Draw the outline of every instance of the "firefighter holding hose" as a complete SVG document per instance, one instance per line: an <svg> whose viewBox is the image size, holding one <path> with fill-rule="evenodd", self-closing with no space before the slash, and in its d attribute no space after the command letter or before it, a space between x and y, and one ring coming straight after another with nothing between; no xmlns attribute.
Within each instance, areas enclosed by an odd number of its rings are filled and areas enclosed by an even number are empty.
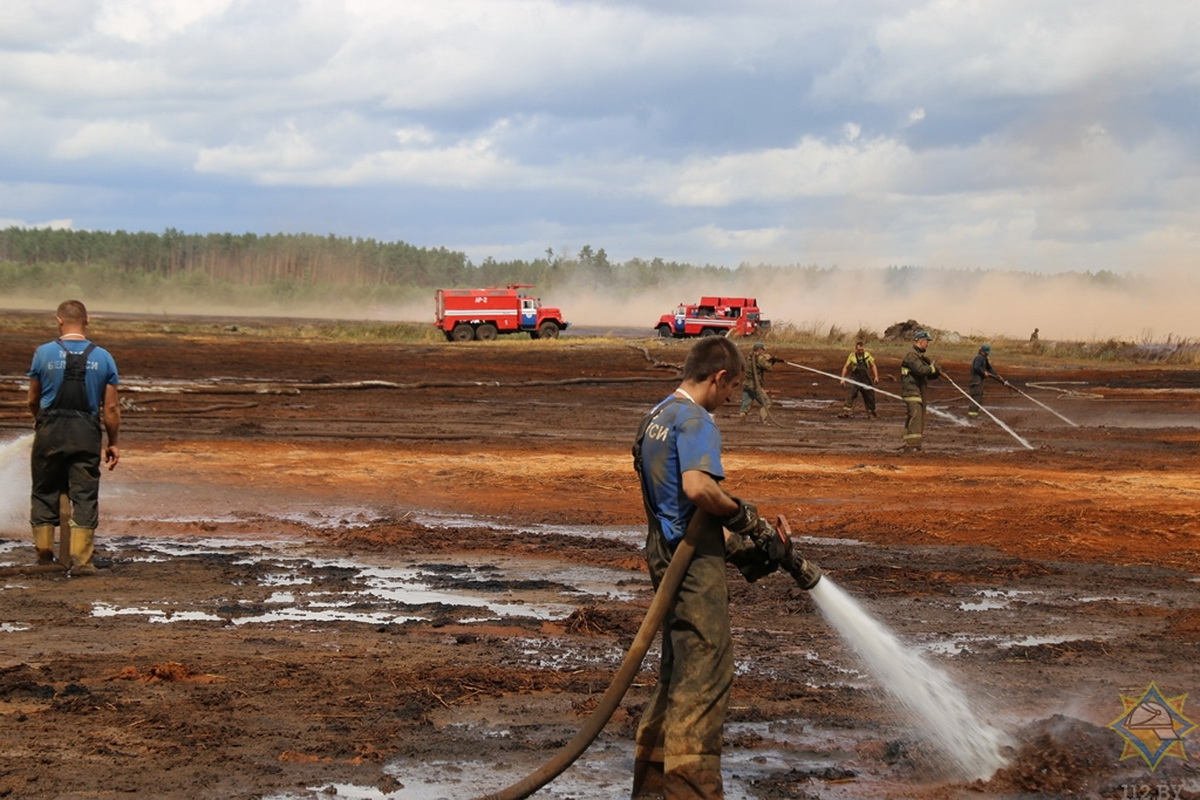
<svg viewBox="0 0 1200 800"><path fill-rule="evenodd" d="M656 591L676 549L684 539L696 549L664 622L659 680L645 708L636 733L632 797L683 800L724 797L720 761L724 724L734 677L725 564L728 560L752 581L783 567L806 589L814 587L821 571L795 553L789 538L759 516L755 507L727 494L718 483L725 477L721 461L721 436L711 414L742 389L744 362L737 347L725 337L706 337L696 342L685 361L681 385L643 419L633 451L648 520L646 557Z"/></svg>
<svg viewBox="0 0 1200 800"><path fill-rule="evenodd" d="M979 409L983 406L984 392L983 386L986 379L990 377L1008 388L1010 383L992 369L989 358L991 350L990 345L985 343L980 348L972 362L969 383L969 395L973 402L967 412L969 417L978 417Z"/></svg>
<svg viewBox="0 0 1200 800"><path fill-rule="evenodd" d="M914 452L921 451L923 446L923 432L925 424L927 386L929 381L940 377L938 365L926 354L931 338L929 333L923 330L917 332L914 337L914 346L903 358L901 368L901 394L906 406L906 419L904 435L904 450Z"/></svg>
<svg viewBox="0 0 1200 800"><path fill-rule="evenodd" d="M778 359L768 353L763 343L757 342L752 347L745 361L745 371L742 383L742 398L739 410L739 421L744 422L753 404L758 402L760 422L766 423L769 418L771 401L770 396L765 387L765 373L771 370Z"/></svg>

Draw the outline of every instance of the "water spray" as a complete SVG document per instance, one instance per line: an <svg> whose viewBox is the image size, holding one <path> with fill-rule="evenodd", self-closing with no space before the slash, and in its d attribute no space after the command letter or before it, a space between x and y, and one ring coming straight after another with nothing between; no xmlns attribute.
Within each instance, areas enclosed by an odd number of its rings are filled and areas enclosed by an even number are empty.
<svg viewBox="0 0 1200 800"><path fill-rule="evenodd" d="M904 397L879 388L875 386L848 378L844 378L840 375L820 370L800 364L788 361L782 361L788 365L868 389L892 398L903 401ZM969 422L955 415L940 409L932 407L927 407L928 412L952 422L961 427L969 427Z"/></svg>
<svg viewBox="0 0 1200 800"><path fill-rule="evenodd" d="M960 778L967 780L987 780L1007 762L1003 752L1008 742L1005 734L987 722L986 715L973 708L968 699L947 674L904 645L887 628L877 621L827 576L811 589L811 596L825 618L856 651L876 681L903 710L922 736L946 758Z"/></svg>
<svg viewBox="0 0 1200 800"><path fill-rule="evenodd" d="M972 397L965 391L946 373L942 372L943 377L961 394L969 400L974 405L982 411L1004 430L1016 439L1021 445L1030 450L1035 449L1034 446L1018 434L1010 427Z"/></svg>

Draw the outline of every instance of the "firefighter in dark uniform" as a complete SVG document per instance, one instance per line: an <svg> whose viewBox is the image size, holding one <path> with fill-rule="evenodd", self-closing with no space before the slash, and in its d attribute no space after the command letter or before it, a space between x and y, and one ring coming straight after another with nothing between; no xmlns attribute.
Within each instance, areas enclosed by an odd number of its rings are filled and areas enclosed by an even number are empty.
<svg viewBox="0 0 1200 800"><path fill-rule="evenodd" d="M742 398L739 410L739 420L744 421L754 402L758 402L760 422L766 423L768 419L771 400L764 386L765 373L771 370L777 359L767 353L763 343L759 342L754 344L746 358L745 369L745 377L742 389Z"/></svg>
<svg viewBox="0 0 1200 800"><path fill-rule="evenodd" d="M970 398L974 401L970 406L967 413L969 417L977 417L984 398L983 383L989 377L1009 387L1008 381L1004 379L991 368L989 357L991 348L989 344L983 344L972 362L971 370L968 387Z"/></svg>
<svg viewBox="0 0 1200 800"><path fill-rule="evenodd" d="M59 494L66 493L70 501L70 563L65 565L73 576L96 574L93 563L94 533L98 523L98 500L101 463L113 470L121 457L118 442L120 422L117 385L119 381L116 365L110 353L87 340L88 315L84 305L75 299L60 303L56 315L60 337L37 348L30 367L28 403L35 420L35 434L31 452L31 525L38 563L54 562L54 531L60 516ZM107 433L107 447L103 442L103 433Z"/></svg>
<svg viewBox="0 0 1200 800"><path fill-rule="evenodd" d="M711 414L741 388L744 362L735 344L721 336L700 339L688 353L680 386L642 419L633 449L634 465L639 477L648 523L646 557L656 591L675 552L684 537L696 549L664 622L659 679L641 717L636 735L632 797L674 800L718 800L724 796L720 762L724 726L733 680L732 637L728 609L727 560L752 581L783 567L807 590L820 579L820 571L795 553L788 538L759 516L754 506L732 497L722 489L721 436Z"/></svg>
<svg viewBox="0 0 1200 800"><path fill-rule="evenodd" d="M838 416L844 418L850 417L858 394L862 394L864 407L869 417L876 418L876 400L873 386L878 383L878 372L874 357L865 349L864 342L856 342L855 349L849 356L840 374L843 380L849 375L856 383L851 384L842 410Z"/></svg>
<svg viewBox="0 0 1200 800"><path fill-rule="evenodd" d="M904 435L904 449L911 451L920 451L923 446L923 432L925 423L926 403L926 392L928 381L940 377L939 367L926 354L931 335L925 331L918 331L915 335L913 348L903 358L901 368L901 395L906 405L906 419Z"/></svg>

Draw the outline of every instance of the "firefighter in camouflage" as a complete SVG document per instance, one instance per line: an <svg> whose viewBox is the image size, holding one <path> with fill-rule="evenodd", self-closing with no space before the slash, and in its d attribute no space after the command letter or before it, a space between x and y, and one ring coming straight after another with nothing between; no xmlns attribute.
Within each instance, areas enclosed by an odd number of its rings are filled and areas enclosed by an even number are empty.
<svg viewBox="0 0 1200 800"><path fill-rule="evenodd" d="M906 405L906 421L904 435L904 449L910 451L922 451L926 411L926 394L928 381L940 377L939 368L926 354L930 341L930 334L924 331L919 331L915 334L913 348L903 358L901 368L901 395Z"/></svg>
<svg viewBox="0 0 1200 800"><path fill-rule="evenodd" d="M765 373L771 370L777 359L767 353L763 343L759 342L754 344L746 358L745 369L745 378L742 389L742 398L739 410L739 420L744 422L754 402L758 402L760 421L764 423L768 421L771 401L764 385Z"/></svg>

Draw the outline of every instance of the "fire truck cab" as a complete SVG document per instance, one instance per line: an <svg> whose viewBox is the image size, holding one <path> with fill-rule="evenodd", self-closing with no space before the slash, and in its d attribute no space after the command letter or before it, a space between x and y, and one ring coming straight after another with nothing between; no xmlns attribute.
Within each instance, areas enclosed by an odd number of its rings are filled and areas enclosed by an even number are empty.
<svg viewBox="0 0 1200 800"><path fill-rule="evenodd" d="M679 338L716 335L735 336L764 335L770 329L770 322L761 318L761 313L756 298L742 297L704 296L696 304L680 304L673 314L663 314L655 328L661 338Z"/></svg>
<svg viewBox="0 0 1200 800"><path fill-rule="evenodd" d="M437 289L435 297L435 325L450 341L493 340L500 334L517 333L528 333L532 339L557 337L561 331L569 326L558 308L542 306L539 298L524 295L521 290L534 287L524 284L508 284L504 287L492 287L481 289Z"/></svg>

